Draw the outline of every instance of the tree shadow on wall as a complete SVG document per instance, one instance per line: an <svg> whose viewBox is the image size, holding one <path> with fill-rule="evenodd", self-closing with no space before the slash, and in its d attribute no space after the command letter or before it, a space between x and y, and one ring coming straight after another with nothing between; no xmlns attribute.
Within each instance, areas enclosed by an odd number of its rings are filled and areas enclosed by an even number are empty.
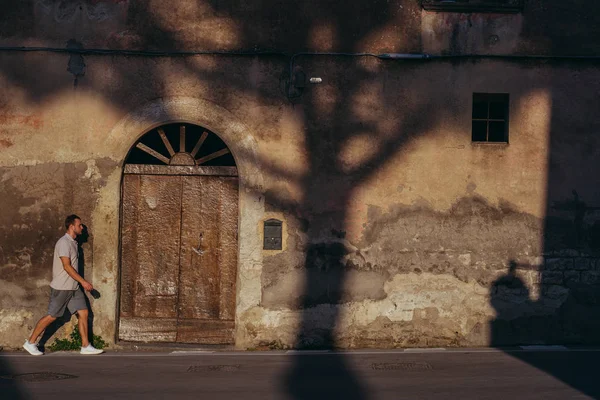
<svg viewBox="0 0 600 400"><path fill-rule="evenodd" d="M347 287L347 278L352 269L361 267L352 264L348 259L356 250L346 237L352 215L351 207L358 190L393 158L403 153L404 147L415 138L428 132L439 121L434 117L425 120L421 118L432 105L427 101L423 101L406 114L395 130L386 136L378 130L377 121L363 120L355 113L356 99L361 97L360 87L347 87L335 103L336 109L322 118L323 111L319 106L323 95L311 90L301 101L308 125L305 131L306 151L308 159L308 173L300 180L304 200L293 207L271 193L267 195L266 202L305 222L303 245L304 263L302 267L304 285L301 290L299 313L301 319L295 335L295 347L299 349L315 349L334 350L349 344L340 342L340 337L348 335L340 327L340 313L346 306L351 289ZM299 354L294 355L292 367L286 376L285 385L287 392L295 399L324 399L338 396L350 399L369 399L369 390L359 378L344 355L334 353L325 357L310 357ZM343 163L343 154L348 143L365 132L372 132L372 140L379 141L376 152L352 168ZM352 74L367 85L376 83L380 76L357 63L345 63L340 69ZM389 66L382 66L385 75ZM377 100L384 103L385 95Z"/></svg>
<svg viewBox="0 0 600 400"><path fill-rule="evenodd" d="M348 251L342 243L333 244L317 244L309 245L306 256L305 271L306 275L301 314L302 318L296 337L296 347L302 349L315 349L336 350L336 324L338 319L346 267L341 261ZM367 398L367 390L347 363L344 356L335 352L324 357L313 357L299 354L294 356L292 369L286 374L285 387L294 399L324 399L339 398L361 400ZM320 315L315 315L314 309L319 303L328 305L327 311ZM324 279L335 284L328 287L327 295L323 296L321 283Z"/></svg>
<svg viewBox="0 0 600 400"><path fill-rule="evenodd" d="M328 57L320 60L298 57L296 61L308 78L311 73L324 74L325 84L320 87L300 89L292 104L281 105L296 108L301 119L302 143L298 149L306 160L306 173L290 182L299 189L301 201L295 201L282 192L268 191L264 203L305 224L300 245L303 259L298 267L302 272L299 306L294 310L300 318L293 346L299 350L335 350L347 344L340 343L340 313L346 305L347 279L352 266L346 260L352 251L345 238L352 215L351 208L358 190L394 159L400 156L409 142L429 132L443 116L429 112L440 105L457 103L443 97L433 85L424 89L419 82L396 80L403 72L417 68L419 63L410 62L389 63L373 59ZM296 51L327 45L325 39L314 33L323 27L332 28L332 37L336 38L335 50L353 52L362 47L361 41L376 34L380 28L393 21L398 22L400 12L412 23L420 7L417 3L403 3L404 8L386 0L377 0L369 2L295 2L293 12L286 12L280 0L268 0L261 3L228 9L223 12L238 24L240 37L247 38L244 47L263 40L261 26L286 27L286 32L292 32L292 41L301 47ZM292 355L292 365L282 382L284 390L291 398L299 400L341 398L361 400L369 398L369 390L343 354L334 352L324 356L312 357L298 352ZM346 152L353 141L366 137L375 150L356 163L346 162ZM286 168L277 169L269 159L260 159L257 167L274 181L288 180ZM385 87L388 76L394 87L400 94ZM211 0L215 8L224 7L221 1ZM287 51L295 51L285 43L277 43ZM417 101L411 96L418 91L422 95ZM407 104L397 104L399 98ZM286 65L284 76L290 70Z"/></svg>

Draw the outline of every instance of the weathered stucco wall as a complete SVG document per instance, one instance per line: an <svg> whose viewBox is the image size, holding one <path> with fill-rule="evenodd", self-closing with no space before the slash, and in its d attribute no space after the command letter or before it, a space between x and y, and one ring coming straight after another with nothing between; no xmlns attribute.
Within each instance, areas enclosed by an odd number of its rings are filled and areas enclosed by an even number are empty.
<svg viewBox="0 0 600 400"><path fill-rule="evenodd" d="M103 297L92 301L96 332L112 343L118 322L120 185L124 160L130 148L147 129L178 120L201 125L220 135L235 155L241 178L236 347L317 347L472 346L517 343L593 343L600 329L592 315L598 315L600 273L597 210L599 195L597 115L600 70L587 61L446 60L415 61L328 57L298 57L295 62L309 77L322 77L323 84L307 86L293 102L284 95L290 60L279 56L236 57L212 55L177 57L0 52L0 165L0 344L17 348L46 309L52 251L66 214L78 213L92 234L84 249L86 274ZM296 5L304 12L267 12L273 1L241 7L220 2L181 2L173 11L160 3L148 8L134 1L31 1L34 13L16 11L0 23L0 44L64 46L70 38L87 47L166 50L265 48L346 51L422 51L434 54L564 53L570 50L538 35L549 11L530 2L522 15L437 14L423 11L413 2L380 2L364 19L362 7L345 9L342 19L334 3L312 9L306 1ZM510 93L510 144L471 144L471 106L473 92ZM262 251L262 222L270 218L283 220L283 250ZM585 15L571 11L564 16L567 24L585 21ZM594 53L596 44L589 41L571 50ZM287 25L303 27L287 34Z"/></svg>
<svg viewBox="0 0 600 400"><path fill-rule="evenodd" d="M585 86L597 89L595 68L572 71L566 66L534 68L484 62L476 64L422 66L417 70L395 65L381 74L400 78L385 80L385 90L372 97L394 96L366 113L361 122L394 126L391 132L381 128L366 140L357 135L339 153L339 161L319 171L323 181L307 203L287 215L287 248L280 253L267 252L263 267L263 293L261 307L251 311L248 334L265 343L299 344L312 346L325 345L321 333L333 328L341 346L420 346L574 342L595 341L598 324L584 316L597 311L598 285L595 213L580 210L586 205L572 201L572 189L591 202L597 201L596 155L595 144L580 152L580 143L568 144L573 129L594 133L597 125L570 120L583 109L596 107L591 97L587 103L567 104ZM511 97L510 145L470 144L470 101L472 92L509 92ZM399 138L388 140L396 128L411 137L360 185L351 172L383 148L396 145ZM309 320L314 330L298 338L298 320ZM327 120L319 119L321 137L327 137ZM272 210L281 210L279 196L274 195ZM324 85L319 90L340 90L337 85ZM354 100L362 105L370 101L363 95ZM561 143L559 150L551 146L551 139ZM585 231L575 243L577 229ZM437 90L445 85L456 90ZM409 93L410 103L400 93ZM336 198L339 204L324 204ZM561 157L548 157L554 151Z"/></svg>
<svg viewBox="0 0 600 400"><path fill-rule="evenodd" d="M68 39L74 38L89 48L181 50L216 49L275 49L292 52L310 50L334 51L409 52L452 53L597 54L600 46L595 39L600 28L593 23L600 6L584 0L562 1L526 0L521 14L429 12L422 10L418 0L375 0L368 2L354 2L298 0L292 3L282 0L262 0L249 2L241 0L184 0L168 3L158 0L24 0L3 4L0 16L0 43L14 45L17 40L29 44L64 47Z"/></svg>

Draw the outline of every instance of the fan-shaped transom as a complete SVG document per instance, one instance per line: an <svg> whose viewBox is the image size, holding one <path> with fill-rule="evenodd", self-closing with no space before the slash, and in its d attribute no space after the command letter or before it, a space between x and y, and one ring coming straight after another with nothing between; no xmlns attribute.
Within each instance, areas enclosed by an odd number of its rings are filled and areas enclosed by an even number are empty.
<svg viewBox="0 0 600 400"><path fill-rule="evenodd" d="M161 126L146 133L136 144L127 157L126 164L143 164L185 166L235 166L235 162L228 148L222 140L215 134L206 129L196 125L184 123L174 123Z"/></svg>

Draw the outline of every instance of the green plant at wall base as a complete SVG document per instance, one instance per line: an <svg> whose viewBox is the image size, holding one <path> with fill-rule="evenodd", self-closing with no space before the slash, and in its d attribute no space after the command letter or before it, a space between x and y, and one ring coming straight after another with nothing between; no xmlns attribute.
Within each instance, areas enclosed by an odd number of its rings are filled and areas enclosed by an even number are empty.
<svg viewBox="0 0 600 400"><path fill-rule="evenodd" d="M79 350L82 345L81 337L77 325L73 329L73 330L69 336L69 339L56 339L48 348L53 351ZM93 335L92 344L95 348L100 349L107 347L107 343L98 335Z"/></svg>

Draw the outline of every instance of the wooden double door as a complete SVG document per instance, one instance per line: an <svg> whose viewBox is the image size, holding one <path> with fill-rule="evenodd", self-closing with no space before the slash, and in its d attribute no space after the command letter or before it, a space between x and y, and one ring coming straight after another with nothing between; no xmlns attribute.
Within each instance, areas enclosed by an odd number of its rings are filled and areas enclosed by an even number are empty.
<svg viewBox="0 0 600 400"><path fill-rule="evenodd" d="M238 212L238 178L234 176L200 176L128 174L126 170L122 188L121 263L121 277L119 339L128 341L221 344L233 343L236 292Z"/></svg>

